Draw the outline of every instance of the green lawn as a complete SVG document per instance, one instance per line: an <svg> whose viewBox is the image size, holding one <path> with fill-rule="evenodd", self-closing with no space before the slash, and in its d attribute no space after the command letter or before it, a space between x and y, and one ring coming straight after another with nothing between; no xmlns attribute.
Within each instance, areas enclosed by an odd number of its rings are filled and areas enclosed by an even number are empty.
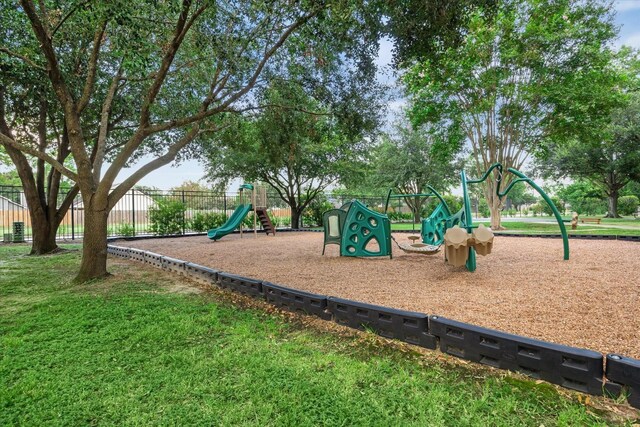
<svg viewBox="0 0 640 427"><path fill-rule="evenodd" d="M568 234L586 234L609 235L640 235L640 220L618 219L602 219L601 225L593 224L579 224L577 230L572 230L570 224L565 224ZM550 218L544 220L548 222L528 222L514 221L509 218L502 218L502 225L506 228L504 232L536 233L545 234L560 234L560 229L557 223L549 223L555 219ZM395 223L391 225L392 230L412 230L413 226L409 223ZM487 221L474 221L474 225L481 223L487 226L491 223ZM416 233L420 232L421 224L415 224Z"/></svg>
<svg viewBox="0 0 640 427"><path fill-rule="evenodd" d="M337 425L388 426L395 425L438 426L607 425L607 414L577 403L575 393L558 393L553 386L455 363L433 351L426 355L386 344L368 334L337 335L256 309L238 306L233 301L239 298L219 291L202 294L187 293L184 280L116 259L109 268L116 276L80 287L69 282L79 262L79 252L39 258L23 256L26 246L0 246L0 425L275 425L296 426Z"/></svg>

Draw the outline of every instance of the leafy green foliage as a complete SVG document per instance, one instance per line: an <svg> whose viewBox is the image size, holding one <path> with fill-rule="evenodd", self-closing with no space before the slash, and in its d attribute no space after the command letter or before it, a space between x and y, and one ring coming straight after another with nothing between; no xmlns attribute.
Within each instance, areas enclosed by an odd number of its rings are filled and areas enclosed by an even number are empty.
<svg viewBox="0 0 640 427"><path fill-rule="evenodd" d="M611 115L609 124L602 133L602 138L594 141L575 140L561 146L555 145L547 156L540 160L540 168L546 176L560 177L568 175L572 177L589 180L609 197L608 216L617 217L617 209L618 197L623 188L632 181L640 182L640 93L633 92L628 95L628 101L625 106L617 110ZM630 82L634 91L640 89L640 80L636 77ZM640 70L637 65L638 59L637 54L632 54L633 59L627 58L626 63L636 63L635 69Z"/></svg>
<svg viewBox="0 0 640 427"><path fill-rule="evenodd" d="M606 46L615 36L610 5L569 0L557 1L510 0L498 2L496 8L472 10L463 38L457 46L441 50L431 57L408 65L404 79L412 100L412 119L415 124L429 123L452 134L464 135L469 141L474 162L472 176L481 176L494 162L501 162L506 167L520 169L529 155L544 148L545 140L565 141L577 136L586 141L599 139L608 112L619 103L619 97L613 89L620 81L620 74L612 62L612 54ZM492 214L492 226L499 226L499 214L504 201L496 196L496 181L493 175L484 186L486 199ZM504 185L508 185L511 177L505 174Z"/></svg>
<svg viewBox="0 0 640 427"><path fill-rule="evenodd" d="M526 426L555 425L576 426L606 424L605 418L548 385L507 375L462 367L403 349L397 350L373 341L370 336L349 337L318 331L260 311L238 307L216 293L198 295L170 292L178 286L185 290L184 282L157 272L116 263L111 266L118 274L93 286L74 286L69 282L80 261L78 252L37 259L22 256L25 248L0 246L3 269L2 297L0 301L0 425L44 425L54 422L63 425L288 425L305 426L328 425L459 425Z"/></svg>
<svg viewBox="0 0 640 427"><path fill-rule="evenodd" d="M430 185L440 192L446 192L459 175L463 163L460 159L456 158L457 145L447 138L454 138L459 144L460 138L456 136L447 135L425 125L414 130L405 120L396 121L393 132L383 136L381 143L377 146L372 156L368 180L370 186L385 189L393 189L395 193L408 194L427 193L431 192L427 186ZM415 220L419 218L423 203L427 201L425 197L405 197L404 201L414 213Z"/></svg>
<svg viewBox="0 0 640 427"><path fill-rule="evenodd" d="M561 214L564 212L565 208L564 204L561 199L557 196L549 196L552 202L555 207ZM550 216L554 215L552 208L549 205L544 199L540 199L538 203L541 207L544 214Z"/></svg>
<svg viewBox="0 0 640 427"><path fill-rule="evenodd" d="M303 223L305 227L316 226L323 226L323 213L335 207L327 200L326 194L321 194L311 201L303 213Z"/></svg>
<svg viewBox="0 0 640 427"><path fill-rule="evenodd" d="M182 234L185 223L185 216L186 208L185 204L179 201L163 199L165 200L158 200L154 206L149 207L149 221L150 223L149 230L155 234L162 235Z"/></svg>
<svg viewBox="0 0 640 427"><path fill-rule="evenodd" d="M509 192L507 197L515 207L516 209L523 205L528 204L533 204L536 200L536 196L532 192L530 186L524 183L517 183Z"/></svg>
<svg viewBox="0 0 640 427"><path fill-rule="evenodd" d="M572 210L581 215L600 215L606 213L607 207L602 190L596 187L588 181L583 180L579 180L558 190L557 194L561 199L569 204Z"/></svg>
<svg viewBox="0 0 640 427"><path fill-rule="evenodd" d="M226 182L232 178L241 177L247 181L262 181L269 185L292 210L292 224L294 228L299 227L299 217L307 206L327 187L349 171L359 159L359 154L366 146L361 137L357 139L350 139L353 129L346 129L338 118L316 100L305 93L300 86L284 82L273 82L272 86L261 94L264 104L273 105L256 115L236 117L232 125L220 134L220 139L207 150L208 173L210 180Z"/></svg>
<svg viewBox="0 0 640 427"><path fill-rule="evenodd" d="M193 231L200 232L204 232L214 228L217 228L223 225L227 221L227 217L224 213L210 212L203 213L201 212L196 212L190 222L190 227Z"/></svg>
<svg viewBox="0 0 640 427"><path fill-rule="evenodd" d="M487 15L494 13L498 2L494 0L438 0L434 1L410 0L386 2L385 12L388 17L386 31L394 42L394 61L400 68L404 65L430 58L437 59L444 50L457 46L464 40L464 35L469 23L469 19L474 11L481 10Z"/></svg>
<svg viewBox="0 0 640 427"><path fill-rule="evenodd" d="M124 223L120 224L116 227L115 234L118 236L128 237L132 237L135 236L135 229L132 224Z"/></svg>
<svg viewBox="0 0 640 427"><path fill-rule="evenodd" d="M621 215L627 215L627 216L636 214L638 210L640 203L640 199L637 197L632 195L630 196L623 196L619 198L618 203L618 210Z"/></svg>

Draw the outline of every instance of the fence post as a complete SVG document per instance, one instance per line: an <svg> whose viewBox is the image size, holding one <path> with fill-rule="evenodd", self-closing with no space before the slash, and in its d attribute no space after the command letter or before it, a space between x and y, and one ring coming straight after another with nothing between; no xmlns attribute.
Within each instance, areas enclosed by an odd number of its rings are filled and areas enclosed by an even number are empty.
<svg viewBox="0 0 640 427"><path fill-rule="evenodd" d="M74 196L74 201L72 201L71 206L71 228L72 240L75 240L75 217L74 208L75 202L75 198Z"/></svg>
<svg viewBox="0 0 640 427"><path fill-rule="evenodd" d="M182 189L181 194L183 207L182 220L182 233L183 235L186 234L186 210L185 191L183 190Z"/></svg>
<svg viewBox="0 0 640 427"><path fill-rule="evenodd" d="M226 219L227 211L227 195L225 191L223 194L223 208L224 212L223 213Z"/></svg>
<svg viewBox="0 0 640 427"><path fill-rule="evenodd" d="M132 218L133 236L137 235L136 234L135 213L135 193L134 189L131 189L132 205Z"/></svg>

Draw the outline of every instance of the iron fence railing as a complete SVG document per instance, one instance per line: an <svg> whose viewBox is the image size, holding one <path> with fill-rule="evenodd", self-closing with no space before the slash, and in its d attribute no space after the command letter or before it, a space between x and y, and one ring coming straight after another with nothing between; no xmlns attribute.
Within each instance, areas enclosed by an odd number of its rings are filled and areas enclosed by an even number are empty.
<svg viewBox="0 0 640 427"><path fill-rule="evenodd" d="M173 202L178 202L180 212L172 219L180 223L177 228L173 228L171 234L186 234L206 231L198 220L207 215L220 214L228 218L236 207L241 203L250 203L250 194L228 193L205 191L169 190L169 191L134 188L118 201L109 215L107 232L109 237L129 237L159 234L158 228L154 227L153 212ZM31 217L22 188L14 186L0 186L0 235L13 234L13 223L24 223L24 237L28 240L32 238ZM58 239L82 239L84 228L84 208L81 197L78 193L58 229ZM276 192L267 191L267 204L272 220L278 228L289 228L291 224L291 210ZM384 196L333 194L327 193L320 198L338 207L351 200L358 199L373 209L380 210L384 209ZM317 226L321 224L309 223L308 217L302 216L303 226ZM58 198L60 203L65 199L68 190L61 190ZM250 218L246 223L247 228L253 227L253 222Z"/></svg>
<svg viewBox="0 0 640 427"><path fill-rule="evenodd" d="M179 217L175 218L180 224L174 234L185 234L206 231L195 227L202 215L209 215L213 213L229 216L240 203L250 203L250 194L226 193L210 191L154 190L134 188L118 201L110 213L108 221L108 237L131 236L140 236L158 234L153 228L152 213L171 202L177 202L181 206ZM21 187L11 186L0 186L0 234L5 235L12 234L14 223L23 223L25 239L30 240L32 236L31 217L26 203L26 199ZM81 196L77 195L61 223L58 232L58 239L82 239L84 228L84 209ZM279 228L290 228L291 209L275 192L267 192L267 205L275 226ZM358 199L375 209L383 209L384 197L360 195L335 195L327 193L324 197L336 208L353 199ZM60 190L59 203L65 198L67 190ZM246 226L251 229L253 220L247 220ZM303 224L301 226L317 226L318 224Z"/></svg>

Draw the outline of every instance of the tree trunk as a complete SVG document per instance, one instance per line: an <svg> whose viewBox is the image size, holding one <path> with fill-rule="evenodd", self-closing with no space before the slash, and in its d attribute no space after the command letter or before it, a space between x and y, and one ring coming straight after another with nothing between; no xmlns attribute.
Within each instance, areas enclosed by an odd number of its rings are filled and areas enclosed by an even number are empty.
<svg viewBox="0 0 640 427"><path fill-rule="evenodd" d="M497 185L493 178L488 179L484 190L485 194L485 198L487 202L490 212L490 226L492 230L502 230L505 228L501 226L501 213L503 205L503 200L496 195L496 187Z"/></svg>
<svg viewBox="0 0 640 427"><path fill-rule="evenodd" d="M413 211L413 222L419 224L421 223L421 213L420 209L416 209L414 210Z"/></svg>
<svg viewBox="0 0 640 427"><path fill-rule="evenodd" d="M301 213L297 208L291 207L291 227L292 229L296 229L300 228L300 221Z"/></svg>
<svg viewBox="0 0 640 427"><path fill-rule="evenodd" d="M489 206L491 218L490 221L492 231L493 230L502 230L505 228L501 226L501 207L500 203L493 203Z"/></svg>
<svg viewBox="0 0 640 427"><path fill-rule="evenodd" d="M58 228L58 225L55 220L41 216L32 217L32 245L30 255L41 255L54 252L59 249L56 240L56 236Z"/></svg>
<svg viewBox="0 0 640 427"><path fill-rule="evenodd" d="M109 275L107 271L107 226L108 210L97 210L85 204L84 223L83 251L81 264L79 272L75 279L76 282L82 283L90 280L102 278Z"/></svg>
<svg viewBox="0 0 640 427"><path fill-rule="evenodd" d="M606 217L609 218L620 218L620 217L617 212L617 207L619 194L618 191L611 191L608 195L608 211Z"/></svg>

